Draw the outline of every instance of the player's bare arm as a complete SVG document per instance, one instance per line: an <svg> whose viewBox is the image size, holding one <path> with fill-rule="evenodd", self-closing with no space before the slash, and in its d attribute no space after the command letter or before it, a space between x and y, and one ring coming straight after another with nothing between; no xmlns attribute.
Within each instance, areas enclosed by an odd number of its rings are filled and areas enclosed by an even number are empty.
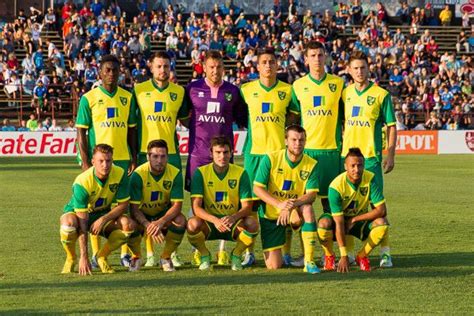
<svg viewBox="0 0 474 316"><path fill-rule="evenodd" d="M127 139L128 145L130 149L131 153L131 159L128 171L128 175L130 176L132 172L136 169L137 165L137 152L138 148L137 137L137 128L135 127L130 127L129 129L128 127Z"/></svg>
<svg viewBox="0 0 474 316"><path fill-rule="evenodd" d="M217 217L210 214L202 207L203 203L203 199L199 197L193 197L192 200L192 208L195 215L205 221L213 223L220 232L224 232L232 230L231 229L231 227L224 224L222 220Z"/></svg>
<svg viewBox="0 0 474 316"><path fill-rule="evenodd" d="M110 221L114 221L118 219L127 210L129 206L129 201L124 201L126 202L121 202L116 206L109 212L102 216L94 222L90 228L90 232L95 235L98 235L101 231L106 223Z"/></svg>
<svg viewBox="0 0 474 316"><path fill-rule="evenodd" d="M88 275L92 274L91 270L91 266L89 261L88 250L88 222L89 216L87 212L77 212L76 215L78 219L79 225L79 237L78 237L80 253L79 266L79 273L81 276Z"/></svg>
<svg viewBox="0 0 474 316"><path fill-rule="evenodd" d="M245 217L250 216L253 204L253 202L251 201L243 201L241 202L242 206L240 210L234 214L226 216L222 218L222 221L226 226L231 227L239 220Z"/></svg>
<svg viewBox="0 0 474 316"><path fill-rule="evenodd" d="M87 129L82 128L78 127L77 130L77 138L80 156L80 157L82 161L82 170L84 171L90 168L91 167L90 160L90 159L88 155L88 144L87 133Z"/></svg>
<svg viewBox="0 0 474 316"><path fill-rule="evenodd" d="M350 230L355 223L361 221L372 221L379 218L384 218L387 214L385 202L375 207L370 211L366 213L353 217L348 221L347 220L346 225L347 231Z"/></svg>
<svg viewBox="0 0 474 316"><path fill-rule="evenodd" d="M390 172L394 169L395 163L395 154L397 135L396 127L397 126L393 125L387 127L387 138L388 142L387 147L387 152L388 150L387 156L383 163L384 174L385 173L386 174Z"/></svg>
<svg viewBox="0 0 474 316"><path fill-rule="evenodd" d="M349 272L349 261L346 250L345 249L345 225L344 218L343 214L338 216L333 216L333 219L335 224L336 230L335 234L338 245L341 252L341 256L337 267L337 271L341 273L345 273Z"/></svg>

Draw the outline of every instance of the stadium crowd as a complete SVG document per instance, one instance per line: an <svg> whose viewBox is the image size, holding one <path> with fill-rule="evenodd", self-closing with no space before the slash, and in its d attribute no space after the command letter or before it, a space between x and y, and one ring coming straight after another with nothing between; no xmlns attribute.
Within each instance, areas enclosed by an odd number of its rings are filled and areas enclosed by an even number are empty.
<svg viewBox="0 0 474 316"><path fill-rule="evenodd" d="M272 47L279 58L279 77L290 83L308 73L303 58L303 48L308 41L315 40L324 43L330 56L326 71L341 76L348 83L352 80L346 70L350 51L359 50L369 56L371 79L387 88L393 97L399 129L464 129L471 125L473 106L472 87L474 80L472 55L466 54L474 49L474 29L469 35L461 31L456 47L457 53L440 53L438 44L429 30L419 31L421 25L451 25L453 13L447 7L436 17L430 4L423 8L411 8L405 2L397 13L398 21L411 26L409 35L404 35L399 27L396 31L389 30L389 21L384 6L379 2L375 11L364 12L358 0L349 5L341 3L333 11L327 10L323 12L300 11L299 6L291 5L286 13L276 0L271 12L254 17L247 16L237 7L214 6L211 12L198 15L193 12L185 15L179 6L153 10L143 1L138 2L139 15L130 17L113 1L108 8L99 0L79 8L67 1L62 8L49 9L45 13L31 6L29 16L21 9L15 20L2 26L0 50L0 85L9 99L8 106L16 107L20 93L31 98L31 105L39 116L42 110L61 109L63 96L74 94L78 97L99 84L98 71L101 56L111 53L121 60L119 85L130 90L134 85L150 78L146 59L151 55L151 41L162 40L166 42L166 50L172 59L172 82L178 80L175 69L176 59L189 59L193 71L190 81L203 77L203 55L208 49L219 50L228 59L236 60L236 67L227 69L224 79L238 86L259 77L256 68L256 52L263 47ZM48 39L43 44L41 35L44 30L60 32L63 40L63 51ZM18 60L14 53L22 48L27 52L24 60ZM416 113L426 113L426 123L417 124ZM462 26L472 26L466 13L462 18Z"/></svg>

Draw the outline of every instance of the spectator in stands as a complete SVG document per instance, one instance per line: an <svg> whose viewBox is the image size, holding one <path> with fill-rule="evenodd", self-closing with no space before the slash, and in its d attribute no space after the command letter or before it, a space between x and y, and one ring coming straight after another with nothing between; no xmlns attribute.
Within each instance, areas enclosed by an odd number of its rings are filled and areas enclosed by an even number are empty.
<svg viewBox="0 0 474 316"><path fill-rule="evenodd" d="M48 129L48 131L53 132L58 132L63 130L61 126L57 125L57 121L56 119L52 119L52 121L51 125Z"/></svg>
<svg viewBox="0 0 474 316"><path fill-rule="evenodd" d="M34 131L41 132L47 132L48 130L48 128L42 125L44 124L40 122L38 122L38 126L37 127Z"/></svg>
<svg viewBox="0 0 474 316"><path fill-rule="evenodd" d="M32 96L34 87L35 87L35 80L31 72L24 71L22 78L22 83L23 93L28 96Z"/></svg>
<svg viewBox="0 0 474 316"><path fill-rule="evenodd" d="M76 127L75 126L74 120L70 119L69 119L67 123L67 125L64 129L64 131L73 131L73 132L77 131Z"/></svg>
<svg viewBox="0 0 474 316"><path fill-rule="evenodd" d="M36 85L33 91L33 98L31 102L31 107L36 108L36 112L39 118L41 111L44 111L47 105L47 89L41 80L38 80Z"/></svg>
<svg viewBox="0 0 474 316"><path fill-rule="evenodd" d="M20 125L20 127L18 127L17 131L23 132L30 131L30 130L27 126L27 122L25 120L21 120Z"/></svg>
<svg viewBox="0 0 474 316"><path fill-rule="evenodd" d="M431 112L430 113L430 118L426 121L425 126L426 129L431 130L438 130L442 128L442 124L440 119L439 118L437 113L433 111Z"/></svg>
<svg viewBox="0 0 474 316"><path fill-rule="evenodd" d="M444 9L440 12L439 17L440 21L443 26L449 26L451 23L452 17L452 13L449 7L449 5L445 5Z"/></svg>
<svg viewBox="0 0 474 316"><path fill-rule="evenodd" d="M15 72L12 72L11 76L8 79L4 87L4 91L7 96L8 100L9 99L8 103L8 107L13 107L17 106L17 104L16 100L19 96L20 89L21 85L21 81L20 80Z"/></svg>
<svg viewBox="0 0 474 316"><path fill-rule="evenodd" d="M463 47L468 54L470 51L469 39L467 35L466 35L464 31L461 31L459 35L458 40L456 44L456 49L458 54L459 53L461 52L461 47Z"/></svg>
<svg viewBox="0 0 474 316"><path fill-rule="evenodd" d="M39 72L45 68L45 64L44 59L43 52L41 47L37 47L39 48L33 53L32 57L36 72Z"/></svg>
<svg viewBox="0 0 474 316"><path fill-rule="evenodd" d="M44 18L44 25L48 31L53 31L57 30L56 25L56 16L52 7L50 7L49 9L48 7L47 13Z"/></svg>
<svg viewBox="0 0 474 316"><path fill-rule="evenodd" d="M15 126L11 125L10 120L7 118L6 117L3 121L3 124L1 128L1 131L7 132L11 131L15 131L16 130Z"/></svg>
<svg viewBox="0 0 474 316"><path fill-rule="evenodd" d="M34 113L30 114L30 119L26 122L26 128L27 128L31 131L35 131L38 127L38 122Z"/></svg>

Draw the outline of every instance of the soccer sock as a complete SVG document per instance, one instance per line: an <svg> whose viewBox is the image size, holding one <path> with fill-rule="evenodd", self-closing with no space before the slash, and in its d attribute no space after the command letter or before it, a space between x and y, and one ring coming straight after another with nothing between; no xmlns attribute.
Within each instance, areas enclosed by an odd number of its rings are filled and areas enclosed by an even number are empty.
<svg viewBox="0 0 474 316"><path fill-rule="evenodd" d="M201 256L206 256L210 255L209 251L206 246L205 243L206 238L203 232L201 230L199 233L195 234L187 234L190 244L198 250L201 254Z"/></svg>
<svg viewBox="0 0 474 316"><path fill-rule="evenodd" d="M291 256L292 235L292 230L290 226L287 226L285 232L286 236L286 240L284 245L282 249L282 255L287 255L287 254Z"/></svg>
<svg viewBox="0 0 474 316"><path fill-rule="evenodd" d="M390 254L389 237L389 233L388 230L380 243L380 254Z"/></svg>
<svg viewBox="0 0 474 316"><path fill-rule="evenodd" d="M76 253L75 249L76 241L78 237L78 234L76 228L74 227L69 226L65 225L61 225L60 232L60 234L61 242L66 253L66 259L69 259L74 260L76 257Z"/></svg>
<svg viewBox="0 0 474 316"><path fill-rule="evenodd" d="M348 255L353 256L354 256L355 238L354 236L346 234L345 237L345 244L347 252Z"/></svg>
<svg viewBox="0 0 474 316"><path fill-rule="evenodd" d="M326 256L330 256L334 255L333 248L333 230L330 229L318 228L317 227L317 231L320 243L324 252L325 257Z"/></svg>
<svg viewBox="0 0 474 316"><path fill-rule="evenodd" d="M154 243L152 237L148 235L145 235L145 243L146 247L147 257L150 257L154 255Z"/></svg>
<svg viewBox="0 0 474 316"><path fill-rule="evenodd" d="M246 251L248 253L254 253L255 249L254 251L255 246L253 242L250 246L249 245Z"/></svg>
<svg viewBox="0 0 474 316"><path fill-rule="evenodd" d="M123 257L127 255L128 253L129 255L129 248L127 244L123 244L121 247L121 257Z"/></svg>
<svg viewBox="0 0 474 316"><path fill-rule="evenodd" d="M135 232L131 234L126 245L128 245L128 250L129 248L132 253L133 258L137 258L141 257L141 243L142 237L140 233L136 232Z"/></svg>
<svg viewBox="0 0 474 316"><path fill-rule="evenodd" d="M374 248L381 243L382 240L388 231L388 225L382 225L374 227L370 232L369 235L362 248L357 255L359 257L364 257L368 256L373 249Z"/></svg>
<svg viewBox="0 0 474 316"><path fill-rule="evenodd" d="M163 259L168 259L170 258L172 253L175 251L182 241L183 237L184 237L185 229L184 227L177 227L171 226L170 228L169 226L167 233L165 237L165 243L163 251L161 257Z"/></svg>
<svg viewBox="0 0 474 316"><path fill-rule="evenodd" d="M107 240L107 241L97 254L98 258L102 257L106 257L113 251L117 249L122 245L127 242L127 241L129 237L133 232L125 231L118 229L111 232Z"/></svg>
<svg viewBox="0 0 474 316"><path fill-rule="evenodd" d="M304 254L304 243L302 233L302 229L299 233L299 238L301 252L302 250ZM316 239L317 237L317 227L315 231L316 233Z"/></svg>
<svg viewBox="0 0 474 316"><path fill-rule="evenodd" d="M314 255L315 247L317 236L317 230L316 223L314 222L305 222L302 227L301 234L302 242L303 240L304 260L306 262L310 262L314 261Z"/></svg>
<svg viewBox="0 0 474 316"><path fill-rule="evenodd" d="M98 252L100 248L100 236L98 235L89 234L89 237L91 246L92 254L93 256L97 255Z"/></svg>
<svg viewBox="0 0 474 316"><path fill-rule="evenodd" d="M188 212L188 219L193 217L194 216L194 212L193 211L191 206ZM193 253L196 249L195 247L191 245L191 250Z"/></svg>
<svg viewBox="0 0 474 316"><path fill-rule="evenodd" d="M219 252L224 251L225 251L225 240L220 240L219 248Z"/></svg>
<svg viewBox="0 0 474 316"><path fill-rule="evenodd" d="M247 248L253 244L257 235L257 233L253 233L246 231L248 230L242 230L237 237L236 243L236 247L232 250L232 254L240 257L246 248Z"/></svg>

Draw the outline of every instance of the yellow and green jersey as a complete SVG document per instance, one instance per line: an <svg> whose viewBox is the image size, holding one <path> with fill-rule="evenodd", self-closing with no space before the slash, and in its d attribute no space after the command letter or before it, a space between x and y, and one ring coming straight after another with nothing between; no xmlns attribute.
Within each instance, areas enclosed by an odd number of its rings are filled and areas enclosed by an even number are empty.
<svg viewBox="0 0 474 316"><path fill-rule="evenodd" d="M137 204L143 213L150 216L156 216L161 213L167 211L171 206L172 202L183 202L183 183L182 174L179 169L168 163L163 173L159 175L153 175L150 171L150 166L148 161L140 166L132 173L130 181L130 204Z"/></svg>
<svg viewBox="0 0 474 316"><path fill-rule="evenodd" d="M343 146L341 155L345 156L350 148L359 147L366 159L374 157L381 159L382 151L382 125L385 124L388 126L395 125L396 121L391 97L388 91L370 82L368 87L362 91L358 91L353 84L344 89L342 97L344 103L345 123L343 142Z"/></svg>
<svg viewBox="0 0 474 316"><path fill-rule="evenodd" d="M291 85L278 80L273 87L264 87L259 80L256 80L245 84L241 88L241 94L248 107L249 116L247 136L244 147L244 154L262 155L285 148L284 135L286 117L291 99Z"/></svg>
<svg viewBox="0 0 474 316"><path fill-rule="evenodd" d="M111 210L111 204L115 202L124 202L129 200L128 181L128 177L124 170L118 166L112 165L112 169L106 181L101 181L95 174L95 168L92 167L77 176L72 187L73 194L69 202L64 208L64 212L87 212L89 213L107 211Z"/></svg>
<svg viewBox="0 0 474 316"><path fill-rule="evenodd" d="M342 173L331 182L329 189L328 197L330 205L331 213L334 216L338 216L353 217L368 212L371 205L377 206L385 202L385 200L381 189L374 180L374 175L371 171L364 170L361 181L358 185L351 183L347 177L347 172Z"/></svg>
<svg viewBox="0 0 474 316"><path fill-rule="evenodd" d="M122 160L130 160L130 154L127 140L128 128L136 127L136 105L131 93L119 87L111 95L104 87L100 86L89 91L81 97L76 124L78 128L88 129L89 151L89 157L92 157L92 151L95 145L103 143L112 146L114 150L113 159L117 161Z"/></svg>
<svg viewBox="0 0 474 316"><path fill-rule="evenodd" d="M183 104L185 92L184 88L176 84L170 82L166 88L160 89L152 79L135 85L134 90L134 94L137 102L138 112L138 127L139 153L146 153L148 143L153 140L162 139L168 143L169 154L173 154L178 153L178 143L176 133L176 127L177 119L182 119L187 117L186 108Z"/></svg>
<svg viewBox="0 0 474 316"><path fill-rule="evenodd" d="M264 188L276 199L282 201L290 199L296 199L307 193L319 191L319 186L317 172L317 161L305 154L300 161L294 163L289 160L286 149L265 155L260 164L254 183L254 185L260 186ZM272 220L276 220L280 213L280 209L268 204L263 204L259 212L259 216Z"/></svg>
<svg viewBox="0 0 474 316"><path fill-rule="evenodd" d="M326 73L321 80L316 80L309 74L295 81L292 87L292 101L290 106L290 110L299 114L301 118L301 125L305 128L307 135L307 141L304 149L315 150L340 150L342 145L342 140L341 136L343 111L343 106L341 100L341 95L344 87L344 83L343 79L334 75Z"/></svg>
<svg viewBox="0 0 474 316"><path fill-rule="evenodd" d="M191 185L191 197L199 197L203 199L203 208L210 214L220 217L237 213L240 208L240 202L252 200L251 188L249 178L245 170L241 167L234 164L230 164L228 170L223 174L216 174L212 163L200 167L195 171Z"/></svg>

